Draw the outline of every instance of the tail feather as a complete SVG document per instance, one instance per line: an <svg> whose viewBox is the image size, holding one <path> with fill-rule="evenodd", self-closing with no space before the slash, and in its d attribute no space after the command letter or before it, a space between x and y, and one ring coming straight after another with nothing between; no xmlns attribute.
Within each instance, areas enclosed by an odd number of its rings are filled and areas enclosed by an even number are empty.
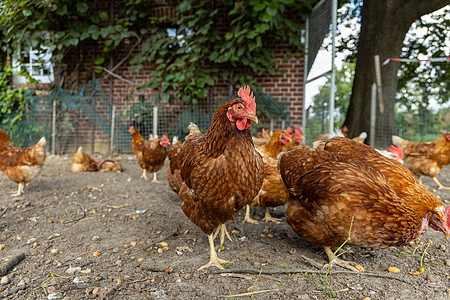
<svg viewBox="0 0 450 300"><path fill-rule="evenodd" d="M399 147L403 147L408 141L399 137L400 136L393 135L392 138L392 142L395 146Z"/></svg>

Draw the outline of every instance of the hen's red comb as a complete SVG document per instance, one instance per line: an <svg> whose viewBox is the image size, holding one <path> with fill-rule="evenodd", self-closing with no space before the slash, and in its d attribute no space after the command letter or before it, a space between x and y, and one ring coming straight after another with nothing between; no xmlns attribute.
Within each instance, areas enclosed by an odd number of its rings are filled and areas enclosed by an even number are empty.
<svg viewBox="0 0 450 300"><path fill-rule="evenodd" d="M392 153L396 153L399 159L403 159L404 155L404 154L403 150L399 147L394 147L396 146L392 145L387 149L387 151Z"/></svg>
<svg viewBox="0 0 450 300"><path fill-rule="evenodd" d="M295 128L295 133L300 134L298 135L304 136L303 132L302 131L300 126L297 126L296 130Z"/></svg>
<svg viewBox="0 0 450 300"><path fill-rule="evenodd" d="M241 87L238 92L238 96L246 103L246 106L248 110L250 113L255 113L256 115L256 106L255 97L253 96L253 92L251 91L249 86L248 85L245 87Z"/></svg>

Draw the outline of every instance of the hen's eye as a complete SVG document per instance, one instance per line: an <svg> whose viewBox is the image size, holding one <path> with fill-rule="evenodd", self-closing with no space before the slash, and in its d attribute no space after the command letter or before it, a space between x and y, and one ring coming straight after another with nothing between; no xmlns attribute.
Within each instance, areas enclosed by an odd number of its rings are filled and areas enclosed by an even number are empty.
<svg viewBox="0 0 450 300"><path fill-rule="evenodd" d="M241 105L237 105L236 108L238 110L242 110L242 106Z"/></svg>

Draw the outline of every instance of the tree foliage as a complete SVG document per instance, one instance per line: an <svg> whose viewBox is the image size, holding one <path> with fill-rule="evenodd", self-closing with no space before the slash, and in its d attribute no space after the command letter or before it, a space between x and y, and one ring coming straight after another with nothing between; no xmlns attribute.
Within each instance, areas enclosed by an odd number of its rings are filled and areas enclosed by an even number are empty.
<svg viewBox="0 0 450 300"><path fill-rule="evenodd" d="M175 17L163 16L157 17L154 13L154 1L146 0L115 0L114 18L107 1L67 0L46 0L26 1L5 0L1 2L2 12L0 22L11 52L21 47L48 48L52 51L55 63L63 64L65 55L72 49L81 46L89 41L95 41L103 45L95 61L98 73L107 68L108 58L118 47L132 47L139 43L138 52L130 59L135 71L142 70L146 65L151 64L157 66L151 74L151 79L138 88L151 88L159 92L164 99L171 100L174 95L186 102L196 103L197 99L207 98L210 88L220 80L233 85L245 83L255 84L255 76L272 74L276 73L274 57L275 45L279 43L288 44L293 51L287 55L299 56L303 48L300 39L300 31L303 26L303 21L308 15L315 0L273 0L217 1L193 0L173 1Z"/></svg>

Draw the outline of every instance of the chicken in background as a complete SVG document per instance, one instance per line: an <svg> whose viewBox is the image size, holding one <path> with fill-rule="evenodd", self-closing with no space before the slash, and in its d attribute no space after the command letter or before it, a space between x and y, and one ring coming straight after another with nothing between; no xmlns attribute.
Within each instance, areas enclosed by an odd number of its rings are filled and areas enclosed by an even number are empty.
<svg viewBox="0 0 450 300"><path fill-rule="evenodd" d="M291 127L288 127L286 130L287 134L290 136L291 140L285 146L283 150L284 151L286 151L297 145L301 144L305 138L300 126L297 126L293 133Z"/></svg>
<svg viewBox="0 0 450 300"><path fill-rule="evenodd" d="M362 143L364 144L366 137L367 139L367 133L365 132L363 132L358 136L351 139L357 142Z"/></svg>
<svg viewBox="0 0 450 300"><path fill-rule="evenodd" d="M75 154L74 154L71 165L71 172L94 172L98 171L98 167L100 162L99 160L96 160L83 152L83 150L82 146L80 146Z"/></svg>
<svg viewBox="0 0 450 300"><path fill-rule="evenodd" d="M110 159L103 161L98 167L98 171L101 172L106 172L110 171L111 172L115 172L119 173L123 171L121 163L117 161L109 160Z"/></svg>
<svg viewBox="0 0 450 300"><path fill-rule="evenodd" d="M419 182L422 183L422 176L427 176L432 178L437 184L439 189L450 189L450 187L447 187L440 183L437 177L440 172L441 168L449 164L450 164L450 132L446 132L438 139L432 142L412 142L401 138L395 135L392 136L392 140L393 144L401 148L404 153L404 165L419 177Z"/></svg>
<svg viewBox="0 0 450 300"><path fill-rule="evenodd" d="M199 269L202 269L213 266L223 269L224 260L218 258L214 247L213 232L217 228L216 234L221 233L221 246L225 235L230 239L225 227L225 223L234 218L234 213L241 209L255 197L260 189L264 178L264 167L262 158L254 146L251 134L248 129L253 122L257 122L255 98L249 87L239 88L238 97L228 101L219 106L214 113L209 128L205 134L196 133L187 138L183 144L180 156L181 163L181 175L183 182L179 192L181 207L186 216L208 236L210 251L210 261Z"/></svg>
<svg viewBox="0 0 450 300"><path fill-rule="evenodd" d="M262 129L261 132L258 132L258 136L257 138L253 138L253 140L255 147L259 147L268 144L271 137L271 135L269 131L269 129Z"/></svg>
<svg viewBox="0 0 450 300"><path fill-rule="evenodd" d="M263 221L267 222L271 221L277 223L281 221L281 219L272 217L267 207L275 207L284 205L288 199L288 194L282 181L280 173L278 171L277 164L277 160L270 157L262 153L262 156L264 164L264 180L260 190L257 195L246 207L246 211L244 219L242 223L249 222L247 223L258 224L258 222L250 217L250 207L262 207L265 211L265 216Z"/></svg>
<svg viewBox="0 0 450 300"><path fill-rule="evenodd" d="M258 150L272 158L276 159L278 154L282 152L285 148L285 145L291 141L292 139L290 134L288 134L286 130L278 130L273 133L273 134L270 139L268 144L266 145L261 146L257 148Z"/></svg>
<svg viewBox="0 0 450 300"><path fill-rule="evenodd" d="M287 222L298 235L304 239L317 245L323 246L331 262L353 271L359 271L355 267L346 262L336 258L330 247L339 247L343 244L375 249L401 246L419 238L426 232L428 225L435 229L443 232L448 238L450 229L450 208L446 208L437 198L426 198L429 202L419 203L400 197L386 177L377 169L365 163L351 159L345 158L328 151L320 149L315 149L305 145L300 145L280 155L278 166L284 183L289 193L289 199L286 210ZM379 154L375 151L381 160L389 160ZM344 139L359 145L364 145L348 139ZM414 185L406 180L404 184ZM395 165L400 163L390 160ZM419 195L410 195L414 197Z"/></svg>
<svg viewBox="0 0 450 300"><path fill-rule="evenodd" d="M343 137L347 137L347 134L348 130L347 126L343 126L340 130L336 129L330 134L328 133L324 134L320 134L315 137L314 137L313 141L327 140L328 139L336 136Z"/></svg>
<svg viewBox="0 0 450 300"><path fill-rule="evenodd" d="M182 143L178 139L178 137L174 136L170 147L167 152L167 155L170 163L169 167L167 171L167 176L170 188L176 193L178 194L180 188L182 183L181 172L181 168L180 155Z"/></svg>
<svg viewBox="0 0 450 300"><path fill-rule="evenodd" d="M138 130L133 127L135 126L129 126L129 132L132 136L132 149L138 159L139 166L143 169L143 173L141 177L146 181L148 180L146 173L147 172L155 174L152 182L158 182L156 172L160 170L163 166L167 153L166 149L170 142L167 136L163 134L163 138L159 138L157 137L149 139L148 141L144 140Z"/></svg>
<svg viewBox="0 0 450 300"><path fill-rule="evenodd" d="M31 182L38 176L42 169L46 156L46 141L45 136L41 138L36 145L26 148L18 148L14 147L8 134L4 131L0 129L0 170L4 173L13 181L19 184L17 193L12 196L20 196L24 191L25 184Z"/></svg>

